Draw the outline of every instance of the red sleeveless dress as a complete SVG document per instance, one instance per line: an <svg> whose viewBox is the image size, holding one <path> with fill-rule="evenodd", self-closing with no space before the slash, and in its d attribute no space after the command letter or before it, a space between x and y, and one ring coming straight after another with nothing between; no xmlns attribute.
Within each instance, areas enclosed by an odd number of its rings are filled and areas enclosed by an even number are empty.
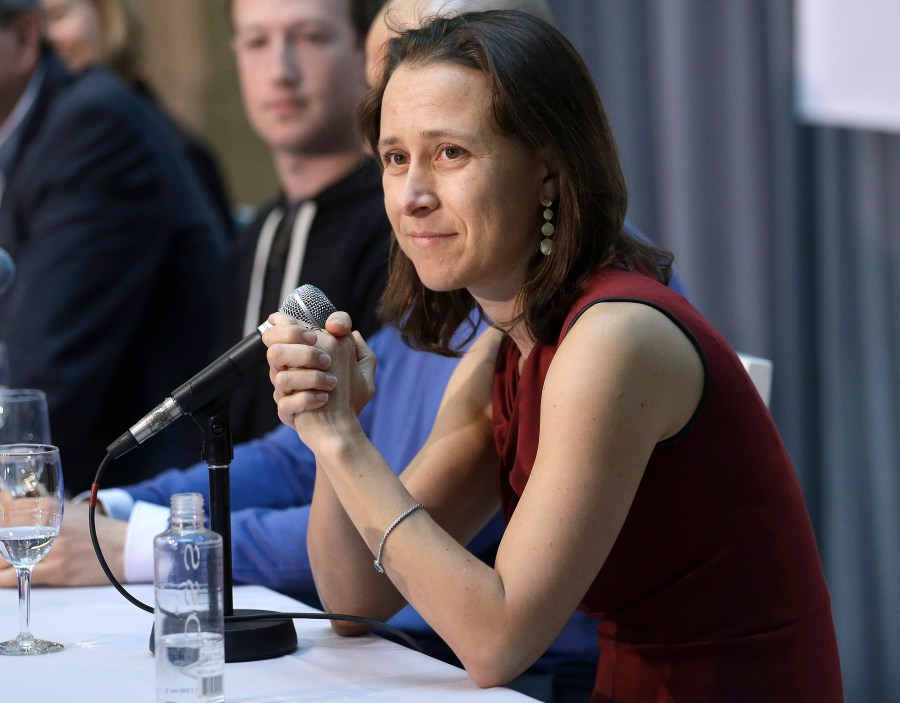
<svg viewBox="0 0 900 703"><path fill-rule="evenodd" d="M598 302L628 300L650 305L670 317L695 345L704 363L704 395L693 418L678 435L656 446L623 526L609 556L578 608L602 620L597 629L601 651L592 703L838 703L843 700L839 662L827 588L800 486L774 423L731 346L684 298L643 273L608 269L596 275L565 321L559 341L584 309ZM538 447L540 401L543 381L558 346L536 345L518 374L519 351L507 337L499 350L493 389L494 436L499 453L504 513L508 522L527 483Z"/></svg>

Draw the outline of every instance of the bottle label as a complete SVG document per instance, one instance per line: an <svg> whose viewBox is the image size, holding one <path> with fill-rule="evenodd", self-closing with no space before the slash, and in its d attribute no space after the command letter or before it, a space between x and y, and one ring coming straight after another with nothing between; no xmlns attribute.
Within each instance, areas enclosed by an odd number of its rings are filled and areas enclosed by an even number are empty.
<svg viewBox="0 0 900 703"><path fill-rule="evenodd" d="M224 642L222 634L190 632L186 633L167 635L159 639L156 655L160 662L161 674L158 680L158 701L176 703L196 702L211 703L224 700Z"/></svg>
<svg viewBox="0 0 900 703"><path fill-rule="evenodd" d="M168 560L157 561L158 579L156 591L157 622L156 627L157 703L220 703L224 701L224 636L208 619L216 611L221 615L222 603L217 598L222 577L214 575L221 573L221 555L214 550L203 550L199 544L182 543L168 553Z"/></svg>

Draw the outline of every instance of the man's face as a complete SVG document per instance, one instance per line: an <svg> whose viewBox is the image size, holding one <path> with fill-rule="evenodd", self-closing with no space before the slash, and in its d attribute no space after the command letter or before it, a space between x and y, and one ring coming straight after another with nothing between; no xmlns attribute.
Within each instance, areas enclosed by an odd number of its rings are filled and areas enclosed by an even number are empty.
<svg viewBox="0 0 900 703"><path fill-rule="evenodd" d="M356 107L365 89L365 59L349 16L348 0L235 0L233 4L234 37L233 42L246 114L259 136L274 150L295 153L327 153L348 148L357 142L355 123Z"/></svg>
<svg viewBox="0 0 900 703"><path fill-rule="evenodd" d="M102 63L107 59L103 36L104 32L103 22L98 5L91 0L40 0L47 27L47 35L57 54L70 71L78 72L93 64Z"/></svg>
<svg viewBox="0 0 900 703"><path fill-rule="evenodd" d="M6 121L21 96L38 61L40 40L40 18L32 13L22 13L0 23L0 126Z"/></svg>

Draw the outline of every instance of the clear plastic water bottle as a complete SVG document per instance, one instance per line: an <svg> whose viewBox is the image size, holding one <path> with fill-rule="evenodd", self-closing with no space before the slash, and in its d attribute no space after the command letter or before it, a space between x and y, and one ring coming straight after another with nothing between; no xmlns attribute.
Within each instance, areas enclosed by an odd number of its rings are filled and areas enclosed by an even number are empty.
<svg viewBox="0 0 900 703"><path fill-rule="evenodd" d="M224 703L224 625L222 537L204 527L203 495L194 493L173 494L171 501L170 528L154 539L155 570L155 607L154 648L156 663L157 703Z"/></svg>

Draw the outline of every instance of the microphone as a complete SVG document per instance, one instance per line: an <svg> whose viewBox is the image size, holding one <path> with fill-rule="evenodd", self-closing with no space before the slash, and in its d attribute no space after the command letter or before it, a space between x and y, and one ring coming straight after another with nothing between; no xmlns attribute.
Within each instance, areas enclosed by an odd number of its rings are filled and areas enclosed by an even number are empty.
<svg viewBox="0 0 900 703"><path fill-rule="evenodd" d="M107 447L107 452L112 459L117 459L166 427L181 416L197 413L213 406L234 392L246 373L262 365L266 360L266 347L261 338L262 333L272 325L265 320L258 328L185 383L174 390L166 399ZM335 311L335 307L319 289L306 283L293 291L282 303L280 311L291 316L310 329L317 330L323 329L328 316Z"/></svg>
<svg viewBox="0 0 900 703"><path fill-rule="evenodd" d="M12 285L14 281L16 272L14 262L10 254L0 246L0 296L4 295Z"/></svg>

